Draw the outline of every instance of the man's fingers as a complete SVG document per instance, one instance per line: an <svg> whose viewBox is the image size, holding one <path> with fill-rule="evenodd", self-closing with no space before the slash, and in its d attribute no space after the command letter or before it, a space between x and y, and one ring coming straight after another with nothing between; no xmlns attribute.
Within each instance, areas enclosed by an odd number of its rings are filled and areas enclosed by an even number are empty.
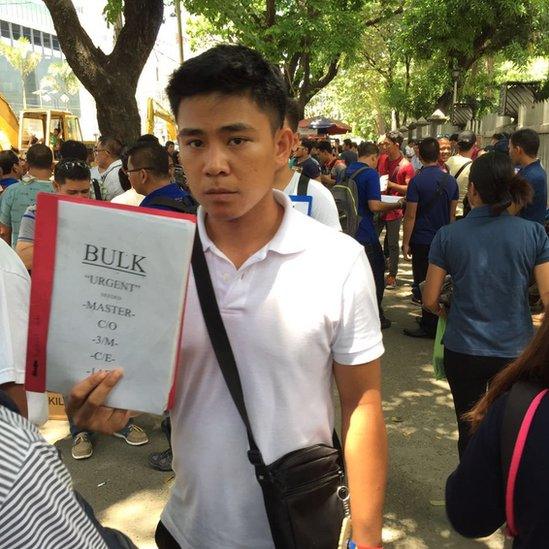
<svg viewBox="0 0 549 549"><path fill-rule="evenodd" d="M108 376L108 372L102 371L100 372L96 372L74 386L69 395L69 402L67 406L69 413L72 411L76 411L85 401L90 393Z"/></svg>
<svg viewBox="0 0 549 549"><path fill-rule="evenodd" d="M117 369L108 373L108 375L92 390L87 399L86 404L94 407L98 407L103 405L107 397L118 382L123 376L123 370Z"/></svg>

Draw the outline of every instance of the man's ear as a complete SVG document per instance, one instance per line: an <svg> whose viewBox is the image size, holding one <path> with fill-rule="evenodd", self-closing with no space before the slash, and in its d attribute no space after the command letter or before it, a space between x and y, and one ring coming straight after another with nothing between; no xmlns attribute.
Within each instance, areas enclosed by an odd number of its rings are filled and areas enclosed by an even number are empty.
<svg viewBox="0 0 549 549"><path fill-rule="evenodd" d="M275 144L275 160L276 168L278 169L285 165L290 157L294 146L294 134L290 128L282 127L276 131L274 138Z"/></svg>

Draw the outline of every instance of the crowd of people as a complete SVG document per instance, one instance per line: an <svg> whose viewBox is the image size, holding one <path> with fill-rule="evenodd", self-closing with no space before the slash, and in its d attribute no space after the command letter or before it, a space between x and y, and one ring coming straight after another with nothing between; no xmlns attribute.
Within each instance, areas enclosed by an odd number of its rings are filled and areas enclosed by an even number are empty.
<svg viewBox="0 0 549 549"><path fill-rule="evenodd" d="M182 361L175 383L175 404L162 421L169 447L149 457L152 468L175 472L175 483L155 535L159 548L270 548L282 528L258 469L320 444L332 448L334 427L331 390L334 377L342 407L342 443L353 524L347 547L380 548L387 461L387 445L381 402L382 330L392 327L383 309L384 291L398 288L400 260L411 261L413 280L409 299L422 306L416 325L403 330L407 337L434 339L441 318L446 321L444 364L456 411L460 465L447 484L448 516L456 529L467 536L488 535L506 522L498 444L508 391L519 380L549 388L547 352L548 320L535 339L529 297L536 295L545 308L549 302L549 240L544 226L547 212L547 176L538 158L539 136L529 128L494 137L494 143L481 150L472 131L406 142L400 132L390 131L377 142L301 138L298 132L299 106L288 94L280 72L253 50L239 46L218 46L186 62L174 73L166 90L179 128L178 145L146 134L127 146L115 136L100 136L93 152L93 166L83 142L56 140L56 151L39 142L28 148L25 166L13 151L0 151L0 471L0 547L133 547L125 535L101 527L87 503L73 492L67 471L30 421L25 390L25 359L29 293L33 263L38 193L44 192L196 214L198 239L241 384L240 390L250 421L246 423L217 360L222 354L213 340L192 270L184 314ZM120 369L95 373L75 386L66 399L74 460L92 456L95 432L112 434L135 446L148 443L147 433L126 413L104 407L105 399L124 374ZM545 403L534 420L533 446L526 448L524 466L530 471L518 480L518 500L537 502L517 514L516 547L542 547L545 460L549 455L542 428L549 419L549 406ZM331 548L335 534L312 520L316 496L310 496L289 520L298 520L291 534ZM442 305L441 293L451 280L451 305Z"/></svg>

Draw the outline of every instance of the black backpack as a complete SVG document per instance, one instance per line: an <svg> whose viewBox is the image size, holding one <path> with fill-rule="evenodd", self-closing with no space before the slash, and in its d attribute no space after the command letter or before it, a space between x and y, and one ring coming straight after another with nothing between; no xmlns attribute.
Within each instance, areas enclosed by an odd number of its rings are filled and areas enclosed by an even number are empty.
<svg viewBox="0 0 549 549"><path fill-rule="evenodd" d="M334 185L330 190L334 198L337 208L342 231L350 236L355 237L359 225L361 220L358 210L358 188L355 179L359 174L368 169L368 166L364 166L353 172L350 176L344 178L341 182Z"/></svg>
<svg viewBox="0 0 549 549"><path fill-rule="evenodd" d="M179 200L173 198L163 197L159 197L153 198L147 207L156 206L163 206L173 211L187 214L196 215L199 203L190 195L189 195Z"/></svg>

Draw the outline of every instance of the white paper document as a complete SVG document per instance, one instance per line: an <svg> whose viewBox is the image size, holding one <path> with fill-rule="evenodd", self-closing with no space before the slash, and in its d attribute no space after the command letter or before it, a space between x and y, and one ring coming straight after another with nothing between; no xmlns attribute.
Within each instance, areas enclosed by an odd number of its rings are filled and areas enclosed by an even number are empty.
<svg viewBox="0 0 549 549"><path fill-rule="evenodd" d="M111 407L161 414L166 409L179 352L183 311L195 229L194 221L179 218L152 215L136 210L123 210L59 201L53 284L47 340L46 388L66 394L74 385L96 371L123 368L124 376L112 392L107 403Z"/></svg>

